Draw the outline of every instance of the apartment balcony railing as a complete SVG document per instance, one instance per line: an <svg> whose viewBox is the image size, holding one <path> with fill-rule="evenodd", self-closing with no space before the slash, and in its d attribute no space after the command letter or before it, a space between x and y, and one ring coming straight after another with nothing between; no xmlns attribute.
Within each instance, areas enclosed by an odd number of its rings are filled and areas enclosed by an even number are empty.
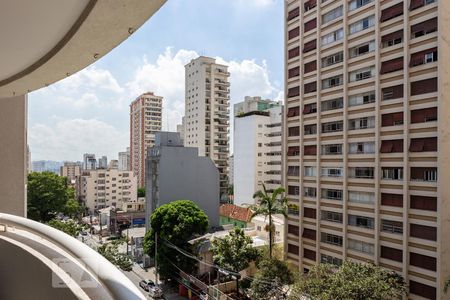
<svg viewBox="0 0 450 300"><path fill-rule="evenodd" d="M146 299L136 286L118 269L97 252L78 240L52 227L18 216L0 213L0 242L2 249L2 254L0 260L4 263L8 262L8 274L3 274L3 278L8 277L7 281L11 286L5 285L5 279L2 285L2 295L15 295L25 281L31 297L36 293L44 293L48 299Z"/></svg>

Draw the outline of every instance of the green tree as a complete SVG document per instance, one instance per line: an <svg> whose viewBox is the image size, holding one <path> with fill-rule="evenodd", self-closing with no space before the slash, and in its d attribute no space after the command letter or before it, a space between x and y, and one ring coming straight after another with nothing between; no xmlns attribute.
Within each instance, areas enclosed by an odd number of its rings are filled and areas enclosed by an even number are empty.
<svg viewBox="0 0 450 300"><path fill-rule="evenodd" d="M444 293L446 294L448 290L448 289L450 286L450 277L448 277L444 283Z"/></svg>
<svg viewBox="0 0 450 300"><path fill-rule="evenodd" d="M233 196L234 194L234 186L233 184L229 184L227 190L227 192L229 196Z"/></svg>
<svg viewBox="0 0 450 300"><path fill-rule="evenodd" d="M145 187L139 187L137 191L138 197L144 197L146 196L146 192Z"/></svg>
<svg viewBox="0 0 450 300"><path fill-rule="evenodd" d="M252 246L252 241L251 237L245 235L244 230L238 228L234 228L229 235L222 238L218 238L211 241L211 251L213 254L213 262L225 269L230 270L235 272L239 272L249 267L250 263L258 258L260 254L260 251Z"/></svg>
<svg viewBox="0 0 450 300"><path fill-rule="evenodd" d="M97 251L107 259L113 264L125 271L131 271L132 269L133 264L130 258L127 254L119 252L118 247L121 242L122 241L113 241L110 243L106 243L102 245L97 248Z"/></svg>
<svg viewBox="0 0 450 300"><path fill-rule="evenodd" d="M48 226L49 225L70 235L74 237L78 236L80 232L84 230L84 226L79 224L72 220L64 221L53 219L48 222Z"/></svg>
<svg viewBox="0 0 450 300"><path fill-rule="evenodd" d="M67 179L50 172L41 172L43 173L33 172L28 175L28 191L27 189L28 215L29 218L37 221L46 222L50 221L58 213L64 212L66 204L73 194L67 183Z"/></svg>
<svg viewBox="0 0 450 300"><path fill-rule="evenodd" d="M269 233L269 258L272 258L272 250L274 241L273 238L275 229L272 220L272 216L276 214L281 214L287 218L287 199L283 197L283 193L285 192L284 188L280 187L271 192L272 191L267 191L265 186L266 185L262 184L263 190L258 191L254 194L253 198L257 199L257 204L250 206L253 212L252 217L253 218L260 215L268 217L269 224L267 229Z"/></svg>
<svg viewBox="0 0 450 300"><path fill-rule="evenodd" d="M258 265L258 270L253 281L251 282L250 292L252 299L270 300L271 299L285 299L284 297L286 293L285 286L290 285L294 283L294 275L288 267L286 262L273 258L271 259L263 259Z"/></svg>
<svg viewBox="0 0 450 300"><path fill-rule="evenodd" d="M70 196L70 199L68 199L63 208L63 213L68 216L72 218L76 218L76 217L83 212L84 208L80 205L78 201L73 198L75 197ZM73 188L68 188L71 190L73 190ZM72 192L69 193L72 194Z"/></svg>
<svg viewBox="0 0 450 300"><path fill-rule="evenodd" d="M158 234L157 262L159 275L164 278L173 277L177 271L173 265L174 264L185 272L190 273L196 268L195 260L180 253L175 247L187 252L191 252L191 245L187 242L196 235L202 235L206 233L208 226L208 218L204 212L193 202L189 200L178 200L173 202L163 205L156 209L151 216L151 228L146 234L144 238L144 250L150 257L155 258L155 234Z"/></svg>
<svg viewBox="0 0 450 300"><path fill-rule="evenodd" d="M407 290L405 282L401 276L394 272L372 264L360 263L346 261L338 268L335 266L327 264L320 264L312 268L309 273L296 283L290 296L290 300L304 299L305 295L312 299L319 299L323 300L340 299L369 300L397 299L405 295Z"/></svg>

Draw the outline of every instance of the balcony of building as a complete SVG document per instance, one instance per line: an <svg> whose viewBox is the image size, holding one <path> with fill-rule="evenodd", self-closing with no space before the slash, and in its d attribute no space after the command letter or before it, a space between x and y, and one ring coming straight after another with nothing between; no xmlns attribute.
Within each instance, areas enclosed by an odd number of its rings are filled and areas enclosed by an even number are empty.
<svg viewBox="0 0 450 300"><path fill-rule="evenodd" d="M0 33L2 48L0 59L0 130L0 162L2 166L0 188L0 265L9 267L0 269L0 299L146 299L140 290L118 269L94 250L75 239L58 230L26 218L27 204L26 200L27 130L27 93L42 88L78 72L102 57L129 37L164 4L164 0L141 1L125 0L116 1L72 0L60 1L56 0L36 1L15 0L1 2L0 15L4 26Z"/></svg>

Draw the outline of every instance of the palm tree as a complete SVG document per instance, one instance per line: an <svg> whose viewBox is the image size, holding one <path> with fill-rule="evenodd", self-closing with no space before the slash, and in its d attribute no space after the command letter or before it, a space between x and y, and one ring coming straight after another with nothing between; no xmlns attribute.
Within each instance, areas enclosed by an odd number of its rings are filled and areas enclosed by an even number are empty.
<svg viewBox="0 0 450 300"><path fill-rule="evenodd" d="M269 224L268 228L269 236L269 258L272 258L273 238L274 227L272 221L272 215L281 214L287 218L287 199L282 195L285 191L284 187L279 187L273 191L267 191L265 186L266 185L262 184L263 190L257 191L252 197L257 200L257 204L250 206L250 207L253 212L251 218L252 219L257 216L261 215L269 218Z"/></svg>

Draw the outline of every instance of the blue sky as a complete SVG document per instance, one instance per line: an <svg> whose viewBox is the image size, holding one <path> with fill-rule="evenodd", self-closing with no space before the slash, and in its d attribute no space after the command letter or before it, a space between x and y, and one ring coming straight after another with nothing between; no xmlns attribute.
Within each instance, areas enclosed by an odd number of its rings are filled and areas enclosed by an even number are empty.
<svg viewBox="0 0 450 300"><path fill-rule="evenodd" d="M122 151L129 145L129 103L142 92L151 91L164 97L163 112L163 130L175 130L184 112L184 65L199 55L211 56L228 65L231 75L231 105L241 101L247 95L278 99L283 99L283 0L169 0L156 14L128 39L94 64L72 76L48 87L31 93L29 97L29 130L28 139L33 160L81 160L84 152L95 153L100 156L107 155L109 159L117 158L117 152Z"/></svg>

